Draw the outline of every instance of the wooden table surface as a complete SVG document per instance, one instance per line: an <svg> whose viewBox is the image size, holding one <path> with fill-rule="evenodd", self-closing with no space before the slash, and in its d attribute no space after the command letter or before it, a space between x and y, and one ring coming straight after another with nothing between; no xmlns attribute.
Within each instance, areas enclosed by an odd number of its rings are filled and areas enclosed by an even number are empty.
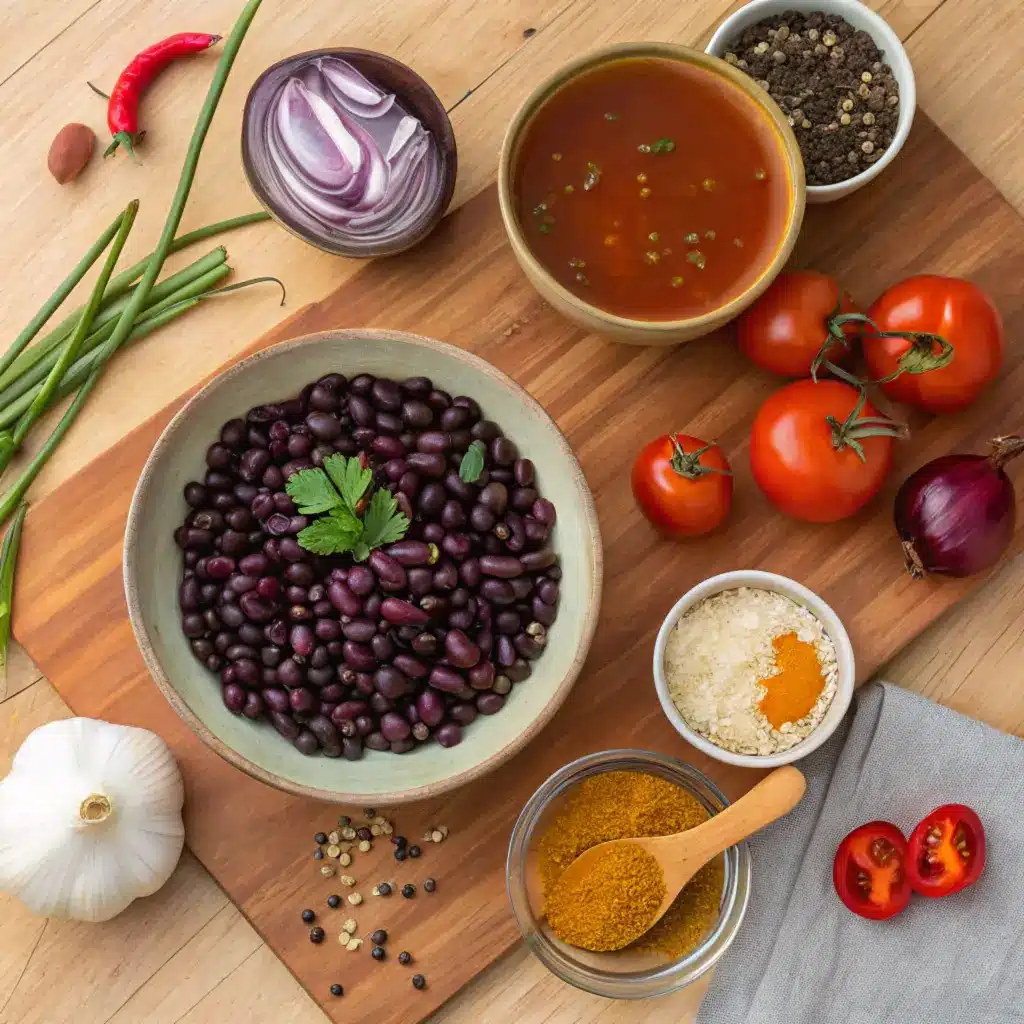
<svg viewBox="0 0 1024 1024"><path fill-rule="evenodd" d="M103 105L85 88L85 79L108 86L127 57L153 40L184 28L226 31L240 8L240 0L69 0L61 5L9 0L0 5L0 181L7 200L0 215L0 255L7 285L0 293L0 337L13 337L102 228L133 195L143 200L128 259L149 251L160 227L213 62L205 57L178 65L158 82L144 107L150 133L141 162L97 160L76 186L60 190L44 170L48 143L62 123L80 119L105 134ZM207 144L184 224L187 229L255 208L240 171L237 140L239 112L248 86L261 69L284 55L321 45L357 45L392 53L424 74L450 108L459 143L460 175L455 201L460 204L493 180L503 124L533 83L564 60L608 41L644 38L703 44L720 17L741 4L720 0L391 0L352 5L266 0L243 48ZM187 853L165 889L104 926L35 919L13 899L0 896L0 1024L213 1024L228 1019L260 1024L323 1024L326 1018L196 861ZM1024 215L1024 74L1015 45L990 46L1024 32L1024 11L1015 0L990 0L981 19L975 0L871 0L906 42L917 73L920 104ZM119 357L37 485L37 494L51 489L167 401L273 324L282 314L271 295L254 292L207 305ZM887 677L1005 730L1024 734L1024 692L1011 682L1024 654L1024 558L1010 563L896 659ZM446 1024L506 1021L609 1024L688 1020L700 996L694 990L648 1004L619 1004L585 996L555 980L520 947L461 992L433 1018ZM357 265L319 255L273 227L259 226L226 239L238 278L273 272L287 281L291 310L335 287ZM29 730L70 711L19 649L0 688L0 774Z"/></svg>

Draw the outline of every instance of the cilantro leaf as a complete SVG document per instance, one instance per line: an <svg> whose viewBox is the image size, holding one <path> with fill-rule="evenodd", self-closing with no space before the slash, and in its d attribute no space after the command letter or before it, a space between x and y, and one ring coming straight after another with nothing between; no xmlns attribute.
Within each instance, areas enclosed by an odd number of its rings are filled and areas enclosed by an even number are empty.
<svg viewBox="0 0 1024 1024"><path fill-rule="evenodd" d="M385 489L380 489L373 494L364 516L363 524L364 528L362 539L370 550L401 539L407 531L410 525L408 518L402 513L397 511L397 500Z"/></svg>
<svg viewBox="0 0 1024 1024"><path fill-rule="evenodd" d="M338 453L324 459L323 467L330 479L337 488L350 512L356 515L356 505L365 494L372 481L373 474L371 469L364 468L358 457L348 457Z"/></svg>
<svg viewBox="0 0 1024 1024"><path fill-rule="evenodd" d="M478 480L484 468L486 447L482 441L474 440L461 459L459 470L459 476L465 482L471 483Z"/></svg>
<svg viewBox="0 0 1024 1024"><path fill-rule="evenodd" d="M654 142L651 148L651 153L673 152L675 148L675 142L668 138L660 138Z"/></svg>
<svg viewBox="0 0 1024 1024"><path fill-rule="evenodd" d="M321 469L311 468L293 474L287 482L285 487L286 491L298 508L299 515L313 515L328 511L340 505L341 498L325 472Z"/></svg>
<svg viewBox="0 0 1024 1024"><path fill-rule="evenodd" d="M316 554L323 555L337 554L353 550L357 545L363 532L363 524L345 508L339 506L332 509L329 515L321 516L301 531L297 539L302 547Z"/></svg>

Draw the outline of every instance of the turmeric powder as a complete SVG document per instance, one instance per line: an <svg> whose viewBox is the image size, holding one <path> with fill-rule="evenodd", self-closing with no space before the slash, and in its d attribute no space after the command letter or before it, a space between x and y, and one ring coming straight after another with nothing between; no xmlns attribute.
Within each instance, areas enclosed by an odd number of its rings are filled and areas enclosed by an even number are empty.
<svg viewBox="0 0 1024 1024"><path fill-rule="evenodd" d="M589 921L565 923L573 908L555 912L558 925L551 919L549 903L562 873L585 850L610 840L674 834L699 825L710 816L702 804L686 790L662 777L638 771L611 771L585 778L567 797L565 805L556 813L540 839L538 862L548 920L555 933L567 941L574 923L578 934L594 923ZM695 949L718 919L724 878L724 862L718 857L695 875L659 922L629 948L652 951L675 959ZM655 910L665 896L663 889L654 906ZM637 938L635 932L623 945ZM603 948L622 948L618 945Z"/></svg>
<svg viewBox="0 0 1024 1024"><path fill-rule="evenodd" d="M817 652L813 644L800 640L793 631L774 637L772 641L778 673L757 681L767 691L758 706L774 729L780 729L784 724L798 721L810 713L822 692L825 682Z"/></svg>
<svg viewBox="0 0 1024 1024"><path fill-rule="evenodd" d="M572 883L559 880L545 898L545 912L550 926L556 935L565 942L592 951L609 951L621 949L641 936L650 926L666 894L664 875L656 858L640 846L633 844L619 844L597 852L584 874Z"/></svg>

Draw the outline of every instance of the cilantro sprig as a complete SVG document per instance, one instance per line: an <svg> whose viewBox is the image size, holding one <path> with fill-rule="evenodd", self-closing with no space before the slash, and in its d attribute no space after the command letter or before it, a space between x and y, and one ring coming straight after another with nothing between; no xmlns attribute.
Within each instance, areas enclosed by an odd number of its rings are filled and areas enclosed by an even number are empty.
<svg viewBox="0 0 1024 1024"><path fill-rule="evenodd" d="M373 473L357 459L335 454L324 459L323 468L304 469L287 480L286 490L297 507L299 514L318 517L298 534L299 545L316 554L329 555L350 552L355 560L364 561L374 549L402 538L410 527L409 519L399 511L396 499L386 490L378 489L367 499L367 493L371 486Z"/></svg>

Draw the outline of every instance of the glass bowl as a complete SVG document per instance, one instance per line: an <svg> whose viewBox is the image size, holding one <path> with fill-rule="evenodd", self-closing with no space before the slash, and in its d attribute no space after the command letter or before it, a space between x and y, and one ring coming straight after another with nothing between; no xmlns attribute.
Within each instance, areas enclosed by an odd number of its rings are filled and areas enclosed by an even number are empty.
<svg viewBox="0 0 1024 1024"><path fill-rule="evenodd" d="M687 955L670 961L656 954L626 950L614 953L592 953L567 945L555 937L543 920L541 886L536 864L540 838L553 816L560 810L568 793L585 778L609 771L637 771L658 776L684 788L713 815L728 806L728 800L710 780L697 769L674 758L643 750L619 749L590 754L563 767L546 780L525 805L512 831L507 862L507 889L512 910L527 946L553 974L577 988L608 998L637 999L667 994L693 983L719 960L735 938L746 912L751 883L751 861L746 843L732 847L724 853L724 879L718 918L699 946Z"/></svg>

